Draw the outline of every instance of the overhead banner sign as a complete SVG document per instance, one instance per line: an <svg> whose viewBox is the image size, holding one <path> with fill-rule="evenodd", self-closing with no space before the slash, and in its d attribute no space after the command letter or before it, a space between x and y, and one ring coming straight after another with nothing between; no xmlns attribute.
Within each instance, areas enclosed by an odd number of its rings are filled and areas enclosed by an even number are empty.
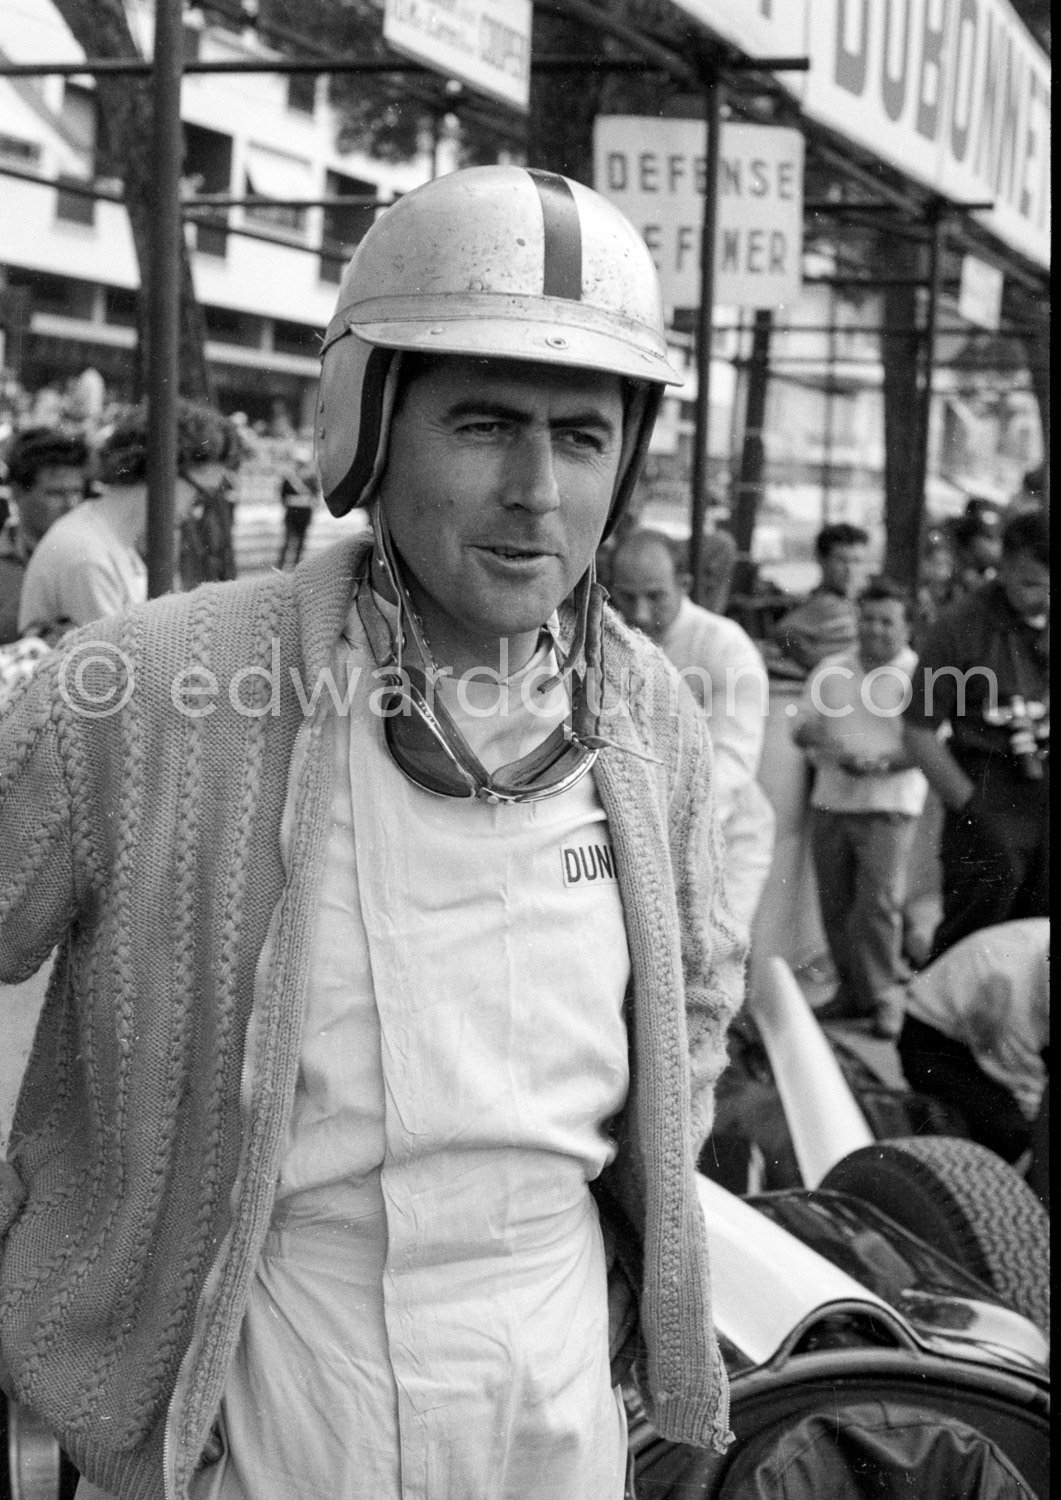
<svg viewBox="0 0 1061 1500"><path fill-rule="evenodd" d="M794 302L800 289L803 222L803 137L797 129L725 123L721 130L715 267L715 302L749 308L780 307ZM705 123L700 120L674 120L629 116L599 116L594 127L594 187L624 212L641 232L654 257L667 309L697 307L700 300L700 245L705 179Z"/></svg>
<svg viewBox="0 0 1061 1500"><path fill-rule="evenodd" d="M804 113L956 204L990 202L980 220L997 238L1045 268L1050 266L1050 60L1023 23L1009 0L672 0L677 8L749 57L809 55L809 73L777 73L776 80L800 103Z"/></svg>
<svg viewBox="0 0 1061 1500"><path fill-rule="evenodd" d="M440 72L526 111L529 107L532 0L385 0L383 33L385 41L396 50Z"/></svg>
<svg viewBox="0 0 1061 1500"><path fill-rule="evenodd" d="M1050 264L1050 64L1006 0L810 0L808 48L813 64L805 84L803 107L808 117L824 122L955 203L992 202L981 222L1007 243L1045 267Z"/></svg>

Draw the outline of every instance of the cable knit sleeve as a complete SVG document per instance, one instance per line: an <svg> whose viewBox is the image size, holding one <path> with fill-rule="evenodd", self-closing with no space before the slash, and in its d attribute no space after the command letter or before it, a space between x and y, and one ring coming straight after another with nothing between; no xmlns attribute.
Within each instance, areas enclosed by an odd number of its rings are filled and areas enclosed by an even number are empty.
<svg viewBox="0 0 1061 1500"><path fill-rule="evenodd" d="M77 821L70 784L70 759L77 756L66 706L58 689L62 656L52 656L42 663L27 686L0 716L0 982L19 982L37 970L65 931L75 906Z"/></svg>
<svg viewBox="0 0 1061 1500"><path fill-rule="evenodd" d="M671 805L671 846L677 887L686 1000L692 1136L697 1157L713 1123L714 1088L727 1060L726 1038L729 1023L743 1001L748 937L746 927L730 912L724 896L721 836L717 814L712 745L702 716L691 699L681 709L677 778Z"/></svg>

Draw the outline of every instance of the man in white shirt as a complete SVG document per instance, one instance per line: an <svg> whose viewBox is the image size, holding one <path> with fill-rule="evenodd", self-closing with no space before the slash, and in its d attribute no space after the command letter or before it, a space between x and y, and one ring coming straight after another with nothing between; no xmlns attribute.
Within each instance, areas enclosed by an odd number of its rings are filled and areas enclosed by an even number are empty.
<svg viewBox="0 0 1061 1500"><path fill-rule="evenodd" d="M42 540L28 566L20 604L19 629L22 634L79 626L116 613L147 598L147 571L135 543L143 534L146 517L146 484L109 487L101 496L84 502L57 522Z"/></svg>
<svg viewBox="0 0 1061 1500"><path fill-rule="evenodd" d="M124 415L105 440L100 451L100 476L106 487L101 495L80 505L57 521L41 540L27 566L19 610L19 633L78 627L116 614L147 599L147 572L142 558L147 526L147 409L143 402ZM208 488L223 472L222 461L230 446L229 424L220 414L207 407L182 400L178 415L178 478L175 491L174 524L178 529L191 513L201 488Z"/></svg>
<svg viewBox="0 0 1061 1500"><path fill-rule="evenodd" d="M640 629L662 648L709 718L715 757L720 816L726 854L726 891L732 911L750 926L771 867L775 821L773 811L756 779L763 746L769 691L766 669L759 651L740 624L694 604L686 592L690 581L671 539L661 532L641 528L624 539L612 561L610 593L627 623Z"/></svg>
<svg viewBox="0 0 1061 1500"><path fill-rule="evenodd" d="M966 1120L972 1138L1015 1163L1032 1144L1033 1125L1041 1108L1048 1075L1046 1058L1049 1041L1049 954L1050 924L1048 918L1029 918L986 927L956 943L913 979L906 993L906 1018L897 1043L901 1065L910 1086L956 1107Z"/></svg>
<svg viewBox="0 0 1061 1500"><path fill-rule="evenodd" d="M878 1035L895 1037L902 1019L902 905L906 872L918 819L923 809L928 784L903 750L902 713L909 700L916 658L909 644L909 608L903 590L884 578L875 579L859 598L857 650L826 659L809 678L793 732L796 743L809 751L817 772L812 796L812 846L823 926L839 980L836 995L817 1012L821 1019L869 1019Z"/></svg>
<svg viewBox="0 0 1061 1500"><path fill-rule="evenodd" d="M17 518L0 529L0 645L17 641L19 608L26 570L31 556L49 529L80 502L84 494L87 448L82 437L56 428L30 428L17 433L6 455Z"/></svg>

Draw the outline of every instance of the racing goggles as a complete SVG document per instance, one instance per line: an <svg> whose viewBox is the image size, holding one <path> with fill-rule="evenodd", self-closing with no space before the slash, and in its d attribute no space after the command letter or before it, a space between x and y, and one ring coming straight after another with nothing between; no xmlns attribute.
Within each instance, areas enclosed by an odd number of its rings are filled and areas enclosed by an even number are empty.
<svg viewBox="0 0 1061 1500"><path fill-rule="evenodd" d="M567 683L571 704L569 716L538 746L521 758L490 773L479 759L435 690L439 677L385 532L376 514L374 520L377 558L398 602L397 622L393 630L376 601L369 579L370 560L355 585L358 614L385 684L380 696L386 746L397 767L413 784L436 796L500 803L532 802L560 794L576 784L591 769L604 742L596 732L596 720L589 703L588 680L595 669L600 683L600 624L604 595L590 568L575 593L576 625L574 640L551 684Z"/></svg>

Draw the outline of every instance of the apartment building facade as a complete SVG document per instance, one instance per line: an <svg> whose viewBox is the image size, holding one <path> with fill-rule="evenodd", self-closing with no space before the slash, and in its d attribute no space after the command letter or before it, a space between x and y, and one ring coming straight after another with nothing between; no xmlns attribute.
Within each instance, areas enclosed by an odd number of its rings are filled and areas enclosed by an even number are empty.
<svg viewBox="0 0 1061 1500"><path fill-rule="evenodd" d="M208 357L222 407L267 421L281 404L298 428L310 420L321 336L330 316L345 258L375 217L372 204L296 207L289 200L352 197L386 203L430 176L430 157L397 166L336 149L337 122L324 78L302 74L185 74L182 91L185 195L257 199L211 209L185 225L197 295L205 313ZM85 186L120 192L120 185L96 180L97 109L93 78L52 76L0 79L0 283L26 310L21 329L8 329L3 364L27 391L64 381L92 365L117 397L130 395L139 274L126 212L121 203L85 195ZM85 57L49 0L5 0L0 25L0 55L12 62L74 62ZM185 29L186 56L209 62L270 57L254 33L229 31L191 11ZM145 56L151 57L151 5L129 0L130 24Z"/></svg>

